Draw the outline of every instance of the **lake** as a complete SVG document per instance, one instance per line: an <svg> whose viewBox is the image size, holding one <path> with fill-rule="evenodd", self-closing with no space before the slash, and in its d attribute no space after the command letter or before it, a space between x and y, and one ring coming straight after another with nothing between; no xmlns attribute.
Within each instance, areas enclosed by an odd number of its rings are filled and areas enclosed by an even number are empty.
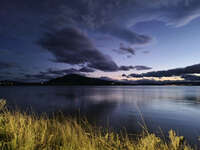
<svg viewBox="0 0 200 150"><path fill-rule="evenodd" d="M108 126L117 131L126 128L127 132L133 134L141 132L141 124L145 122L150 132L154 132L161 136L161 130L166 135L169 130L173 129L180 135L185 136L188 141L196 144L199 136L200 136L200 87L180 86L69 86L11 86L7 87L0 87L0 98L6 98L9 108L16 107L24 111L32 110L38 113L42 113L45 112L49 114L61 111L66 115L71 115L78 114L82 116L86 116L90 122L106 127Z"/></svg>

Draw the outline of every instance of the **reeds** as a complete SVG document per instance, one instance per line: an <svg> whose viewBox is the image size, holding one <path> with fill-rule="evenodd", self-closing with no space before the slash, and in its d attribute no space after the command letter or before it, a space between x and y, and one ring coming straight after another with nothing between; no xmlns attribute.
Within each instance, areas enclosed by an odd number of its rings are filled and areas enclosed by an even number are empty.
<svg viewBox="0 0 200 150"><path fill-rule="evenodd" d="M187 145L183 142L183 137L176 136L174 131L169 131L169 141L167 142L158 137L154 134L149 133L145 131L143 135L136 137L134 141L130 139L127 134L119 134L112 132L106 131L101 131L101 129L93 127L85 121L81 121L73 118L60 117L56 117L50 118L44 115L40 116L32 115L24 113L17 111L8 111L5 107L6 101L1 99L0 104L1 111L0 116L0 150L191 150L191 147Z"/></svg>

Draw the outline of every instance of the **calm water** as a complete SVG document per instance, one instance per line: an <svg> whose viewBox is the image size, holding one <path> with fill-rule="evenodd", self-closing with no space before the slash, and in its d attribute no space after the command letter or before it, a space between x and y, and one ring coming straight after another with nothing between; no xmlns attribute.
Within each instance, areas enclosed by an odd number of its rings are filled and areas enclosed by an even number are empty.
<svg viewBox="0 0 200 150"><path fill-rule="evenodd" d="M139 123L143 123L141 119L141 113L150 131L160 133L159 127L166 134L168 130L173 129L177 131L180 135L184 135L191 142L197 142L198 135L200 135L200 87L193 87L153 86L102 86L96 87L92 86L76 86L72 87L60 86L40 86L26 87L20 86L18 87L0 87L0 98L6 98L8 102L9 106L16 106L22 110L26 110L30 108L39 113L45 112L49 113L61 111L66 115L70 114L71 115L79 113L81 115L88 117L89 121L102 126L109 126L116 130L119 130L125 127L129 133L136 133L142 131Z"/></svg>

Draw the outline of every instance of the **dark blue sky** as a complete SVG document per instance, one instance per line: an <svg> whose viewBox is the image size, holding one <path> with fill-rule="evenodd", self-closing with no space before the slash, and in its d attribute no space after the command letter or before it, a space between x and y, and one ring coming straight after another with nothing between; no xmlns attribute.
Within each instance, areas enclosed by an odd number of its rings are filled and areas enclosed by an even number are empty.
<svg viewBox="0 0 200 150"><path fill-rule="evenodd" d="M31 81L40 80L44 80L70 73L78 73L85 74L89 76L100 77L104 76L116 79L124 79L135 80L142 79L167 80L173 80L188 79L188 75L197 76L200 72L199 58L200 54L199 48L200 32L199 28L200 24L200 1L196 0L96 0L33 0L0 0L0 80L8 79L17 80L27 80ZM165 70L167 73L162 74ZM178 68L182 68L181 72ZM139 73L140 77L136 77Z"/></svg>

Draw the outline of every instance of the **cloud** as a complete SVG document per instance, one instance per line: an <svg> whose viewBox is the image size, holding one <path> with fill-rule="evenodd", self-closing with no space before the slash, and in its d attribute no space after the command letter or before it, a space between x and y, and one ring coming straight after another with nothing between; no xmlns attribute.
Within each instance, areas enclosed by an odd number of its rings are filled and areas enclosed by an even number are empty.
<svg viewBox="0 0 200 150"><path fill-rule="evenodd" d="M129 84L137 84L135 85L140 84L142 85L143 83L144 85L147 84L147 85L150 84L162 84L167 82L165 81L157 81L152 79L152 80L147 79L143 79L134 81L132 80L133 81L125 79L123 80L122 81Z"/></svg>
<svg viewBox="0 0 200 150"><path fill-rule="evenodd" d="M26 79L34 81L41 80L48 80L54 78L63 76L69 74L79 74L84 75L84 73L91 73L95 72L95 70L91 68L87 67L83 67L78 69L73 68L63 69L54 69L50 68L45 71L42 71L36 74L23 74L23 75ZM149 68L151 67L141 66L120 66L118 69L118 71L128 71L132 69L137 69L135 70L141 69L143 68L144 70L148 68ZM105 77L104 78L105 80Z"/></svg>
<svg viewBox="0 0 200 150"><path fill-rule="evenodd" d="M144 35L133 31L132 26L140 22L155 20L161 21L173 26L178 27L182 26L199 17L200 15L200 0L108 0L110 1L102 0L75 0L71 1L61 0L57 1L47 0L33 0L35 1L20 0L20 3L16 1L12 1L12 7L9 1L3 0L0 3L0 18L1 22L0 27L0 34L7 37L13 37L18 38L23 37L27 41L35 40L39 36L46 30L51 29L61 30L69 26L79 28L90 34L102 33L102 36L110 35L117 38L132 44L145 44L151 42L152 38L151 35Z"/></svg>
<svg viewBox="0 0 200 150"><path fill-rule="evenodd" d="M49 0L42 0L26 1L28 0L12 1L12 6L10 1L2 0L0 2L0 18L1 22L0 27L0 33L4 40L6 45L10 44L9 40L12 39L13 43L16 42L18 47L20 44L15 41L23 37L22 41L28 44L37 39L45 32L47 33L38 42L43 48L48 50L55 58L54 62L64 63L74 65L83 65L94 70L99 70L108 72L113 71L128 70L134 68L128 66L124 67L119 65L110 57L104 54L101 49L97 49L94 45L97 44L91 42L90 38L97 34L104 36L107 35L114 40L119 41L118 39L125 43L133 45L139 44L143 45L152 41L152 36L135 32L132 27L136 24L140 22L155 20L161 21L168 25L179 27L187 24L200 16L200 0L108 0L72 0L74 1L64 0L55 1ZM128 47L123 47L119 50L132 55L135 55L135 49ZM3 64L0 68L9 68L11 66ZM30 50L34 46L30 44ZM138 77L143 75L134 75Z"/></svg>
<svg viewBox="0 0 200 150"><path fill-rule="evenodd" d="M200 15L200 2L197 0L142 0L129 0L125 1L121 0L100 1L96 0L82 0L76 1L72 2L62 3L62 7L60 9L60 20L57 16L55 22L58 23L59 21L59 26L64 26L70 22L75 26L83 28L90 31L95 31L111 35L132 44L144 44L148 43L152 40L151 36L141 34L134 31L130 28L139 22L154 20L162 21L169 25L178 27L182 26L199 17Z"/></svg>
<svg viewBox="0 0 200 150"><path fill-rule="evenodd" d="M119 49L113 49L113 51L119 54L130 54L126 57L130 57L134 55L135 55L135 51L136 51L134 48L130 47L125 47L123 43L120 43L120 45Z"/></svg>
<svg viewBox="0 0 200 150"><path fill-rule="evenodd" d="M131 47L127 47L122 43L120 43L120 48L116 50L112 50L120 54L128 54L135 55L135 51L137 51L135 49Z"/></svg>
<svg viewBox="0 0 200 150"><path fill-rule="evenodd" d="M51 28L62 29L69 25L86 30L90 32L100 32L104 34L109 34L130 43L135 44L145 44L151 41L151 36L140 34L133 31L130 27L140 22L152 20L157 20L165 22L167 25L171 25L179 27L188 23L196 18L200 16L200 2L197 0L157 0L129 0L125 1L121 0L100 1L96 0L81 0L67 1L61 0L58 2L54 2L49 0L41 1L37 0L33 2L22 0L24 5L27 6L27 9L22 9L22 5L15 3L16 8L20 14L26 14L28 15L20 15L15 17L17 18L22 17L25 22L24 24L33 24L35 28L37 27L35 19L36 19L38 15L43 19L42 24L42 28L48 29ZM10 3L4 3L1 10L8 13L10 11L9 4ZM35 18L31 20L29 16L30 14ZM10 20L10 24L13 25L12 20ZM15 21L17 19L12 19ZM19 28L22 28L20 25ZM37 16L33 15L36 14ZM29 30L25 28L24 29Z"/></svg>
<svg viewBox="0 0 200 150"><path fill-rule="evenodd" d="M200 81L200 76L188 74L184 74L186 75L182 75L181 78L185 79L183 80L192 81Z"/></svg>
<svg viewBox="0 0 200 150"><path fill-rule="evenodd" d="M122 77L133 78L141 78L145 77L141 74L137 74L131 73L133 74L125 75L127 74L122 74Z"/></svg>
<svg viewBox="0 0 200 150"><path fill-rule="evenodd" d="M119 70L124 71L128 71L132 69L134 69L134 67L132 66L120 66Z"/></svg>
<svg viewBox="0 0 200 150"><path fill-rule="evenodd" d="M50 75L64 75L74 73L83 73L81 72L86 73L91 73L95 71L95 70L92 69L87 67L83 67L79 69L70 68L68 69L60 69L62 70L55 69L57 70L49 68L47 71L43 72L42 73Z"/></svg>
<svg viewBox="0 0 200 150"><path fill-rule="evenodd" d="M143 17L143 14L150 16L155 15L153 14L161 13L161 16L156 16L158 20L163 17L168 18L178 18L177 23L178 25L181 22L188 22L185 20L190 20L191 16L192 16L198 12L193 11L198 9L199 4L198 0L172 0L174 1L168 0L129 0L125 1L121 0L100 1L96 0L90 1L92 0L76 0L73 2L59 2L55 5L63 5L60 8L60 13L64 16L68 16L71 18L66 18L62 21L70 20L75 23L79 21L82 25L86 26L89 28L99 28L105 25L116 23L119 27L119 25L127 24L128 21L130 25L132 20L133 24L134 22L133 20L140 18L139 15L140 13ZM169 20L170 21L175 23L175 19ZM149 19L147 16L145 19Z"/></svg>
<svg viewBox="0 0 200 150"><path fill-rule="evenodd" d="M121 27L123 26L112 25L111 26L107 26L102 28L101 31L101 32L112 35L113 36L117 37L117 38L127 42L131 44L146 44L150 42L151 40L152 42L152 38L146 35L139 34L127 28ZM120 47L123 49L127 49L128 48Z"/></svg>
<svg viewBox="0 0 200 150"><path fill-rule="evenodd" d="M130 27L141 21L157 20L165 22L168 25L172 25L177 27L182 26L199 17L200 15L200 4L199 0L129 0L108 0L110 1L102 0L77 0L69 1L61 0L57 1L47 0L35 0L33 1L21 0L20 3L16 1L12 1L12 7L9 1L3 0L0 3L0 15L1 25L0 31L5 33L4 35L16 34L15 37L24 36L24 35L29 36L31 31L35 36L36 32L41 32L42 29L53 28L60 29L65 27L69 25L75 26L79 28L83 28L92 31L96 31L109 34L118 38L126 41L131 43L142 44L146 43L150 41L151 37L146 35L142 35L131 30Z"/></svg>
<svg viewBox="0 0 200 150"><path fill-rule="evenodd" d="M95 70L88 67L84 67L78 70L81 72L90 73L95 72Z"/></svg>
<svg viewBox="0 0 200 150"><path fill-rule="evenodd" d="M116 63L108 56L103 54L97 50L87 36L79 30L78 29L69 27L53 33L48 32L42 39L40 39L38 43L44 48L48 50L50 52L56 57L55 62L71 64L72 65L76 65L85 64L92 68L98 69L104 71L117 71L118 67Z"/></svg>
<svg viewBox="0 0 200 150"><path fill-rule="evenodd" d="M139 71L144 70L151 70L153 68L146 66L141 66L137 65L139 66L134 66L134 70L135 69Z"/></svg>
<svg viewBox="0 0 200 150"><path fill-rule="evenodd" d="M55 32L49 32L45 34L45 36L38 41L38 44L49 51L50 52L55 56L55 60L52 61L59 63L64 63L72 65L85 65L90 68L96 69L107 72L117 71L122 70L108 55L105 55L98 50L97 49L85 34L79 30L75 28L73 28L69 27ZM84 71L84 69L81 70Z"/></svg>
<svg viewBox="0 0 200 150"><path fill-rule="evenodd" d="M149 70L153 68L146 66L120 66L119 70L126 71L128 71L132 69L133 70L134 69L138 71L145 70Z"/></svg>
<svg viewBox="0 0 200 150"><path fill-rule="evenodd" d="M128 54L127 57L129 58L133 56L134 55L136 55L136 51L140 49L138 48L134 48L130 46L126 46L124 43L120 43L120 45L119 49L113 49L113 51L119 54ZM150 52L148 51L142 51L142 53L147 54Z"/></svg>
<svg viewBox="0 0 200 150"><path fill-rule="evenodd" d="M156 71L150 72L139 74L131 74L126 77L129 77L139 78L146 77L160 77L158 78L165 77L180 76L187 74L191 74L200 73L200 64L195 64L195 65L184 67L186 68L179 68L167 70L161 71Z"/></svg>

